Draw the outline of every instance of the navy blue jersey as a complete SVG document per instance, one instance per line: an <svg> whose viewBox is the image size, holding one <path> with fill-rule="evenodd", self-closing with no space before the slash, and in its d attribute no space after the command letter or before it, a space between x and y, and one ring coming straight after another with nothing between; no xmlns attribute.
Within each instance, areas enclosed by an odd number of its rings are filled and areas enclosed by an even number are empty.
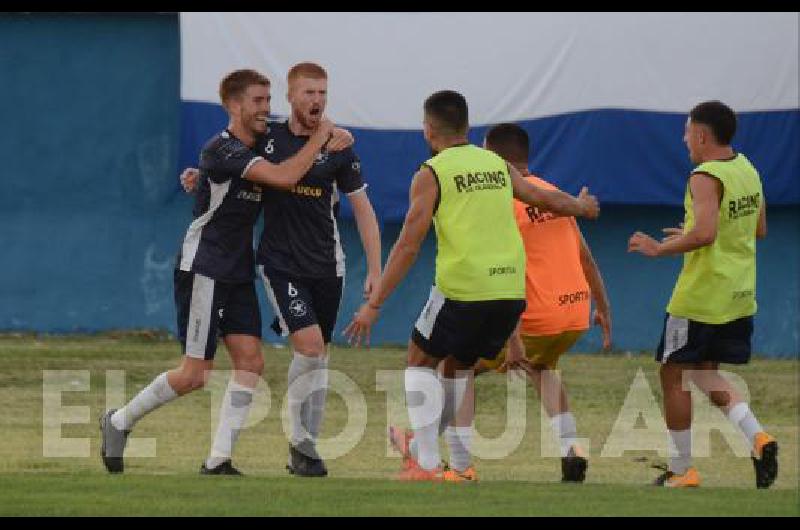
<svg viewBox="0 0 800 530"><path fill-rule="evenodd" d="M341 244L336 220L339 208L339 193L352 194L367 188L361 176L360 161L352 148L334 152L321 151L313 166L291 191L264 189L264 228L258 248L257 263L270 270L298 277L317 278L344 276L345 271L344 254ZM256 150L271 162L278 164L291 157L301 150L308 140L309 136L296 136L290 130L287 123L271 123L266 135L260 138Z"/></svg>
<svg viewBox="0 0 800 530"><path fill-rule="evenodd" d="M178 267L184 271L196 272L215 280L229 282L245 282L254 280L253 227L261 210L262 186L242 178L245 172L256 162L264 158L226 130L207 142L203 148L200 157L198 186L193 213L195 218L187 230L178 259Z"/></svg>

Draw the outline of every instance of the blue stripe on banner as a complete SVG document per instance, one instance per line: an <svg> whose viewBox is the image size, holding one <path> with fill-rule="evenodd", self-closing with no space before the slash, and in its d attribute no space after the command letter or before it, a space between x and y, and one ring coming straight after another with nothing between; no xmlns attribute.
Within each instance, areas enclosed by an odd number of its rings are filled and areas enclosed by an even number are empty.
<svg viewBox="0 0 800 530"><path fill-rule="evenodd" d="M568 192L576 194L584 184L605 204L682 205L686 178L693 168L682 140L686 114L643 111L600 109L517 122L529 132L533 146L530 169ZM767 202L776 205L800 204L800 151L800 110L795 110L740 113L734 148L746 154L761 173ZM379 218L385 221L403 220L408 205L408 187L413 173L431 155L420 130L404 131L352 128L365 176L370 185L370 196ZM204 142L227 124L227 117L219 104L182 102L181 167L196 166L199 152ZM471 129L470 140L480 145L487 129L485 126ZM342 201L342 216L351 217L348 201Z"/></svg>

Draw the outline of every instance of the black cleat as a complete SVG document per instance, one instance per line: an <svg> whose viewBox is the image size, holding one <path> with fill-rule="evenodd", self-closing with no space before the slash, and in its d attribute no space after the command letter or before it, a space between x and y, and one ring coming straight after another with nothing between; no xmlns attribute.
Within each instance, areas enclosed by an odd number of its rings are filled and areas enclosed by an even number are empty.
<svg viewBox="0 0 800 530"><path fill-rule="evenodd" d="M567 456L561 458L562 470L562 482L567 482L580 483L584 482L586 475L586 471L588 467L588 462L586 458L577 455L574 447L571 447Z"/></svg>
<svg viewBox="0 0 800 530"><path fill-rule="evenodd" d="M111 421L111 417L117 410L112 408L100 417L101 445L101 455L103 463L109 473L122 473L124 469L123 455L127 440L130 431L122 431L113 426Z"/></svg>
<svg viewBox="0 0 800 530"><path fill-rule="evenodd" d="M305 439L295 446L290 444L290 462L286 467L287 471L291 474L298 476L313 477L323 477L327 476L328 472L324 462L317 452L313 442L309 439Z"/></svg>
<svg viewBox="0 0 800 530"><path fill-rule="evenodd" d="M756 485L758 489L763 489L768 488L773 484L777 477L778 471L778 463L777 459L778 445L774 439L765 434L759 433L757 436L756 445L760 453L760 458L751 455L756 475Z"/></svg>
<svg viewBox="0 0 800 530"><path fill-rule="evenodd" d="M244 476L244 474L234 467L230 459L227 459L217 466L213 468L207 468L205 462L201 465L200 472L201 475L217 475L240 476Z"/></svg>

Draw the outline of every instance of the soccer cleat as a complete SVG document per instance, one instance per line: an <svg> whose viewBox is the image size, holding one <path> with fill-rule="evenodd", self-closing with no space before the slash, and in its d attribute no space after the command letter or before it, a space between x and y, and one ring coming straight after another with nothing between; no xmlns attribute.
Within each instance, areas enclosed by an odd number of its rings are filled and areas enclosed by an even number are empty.
<svg viewBox="0 0 800 530"><path fill-rule="evenodd" d="M753 462L756 476L756 486L760 489L769 488L773 483L777 477L778 471L778 463L777 459L778 445L775 439L765 432L758 432L755 437L753 453L751 457Z"/></svg>
<svg viewBox="0 0 800 530"><path fill-rule="evenodd" d="M243 476L244 474L234 467L230 459L227 459L217 466L213 468L207 468L205 463L201 464L200 473L202 475L220 475L239 476Z"/></svg>
<svg viewBox="0 0 800 530"><path fill-rule="evenodd" d="M101 455L103 463L109 473L122 473L124 469L123 455L127 440L130 431L125 431L117 429L111 421L111 417L117 410L112 408L100 417L101 445Z"/></svg>
<svg viewBox="0 0 800 530"><path fill-rule="evenodd" d="M445 469L443 473L443 481L448 482L477 482L478 480L477 472L473 466L469 466L464 471L460 471L450 468Z"/></svg>
<svg viewBox="0 0 800 530"><path fill-rule="evenodd" d="M327 476L328 472L324 462L317 452L313 441L307 438L296 445L290 445L290 462L286 467L289 473L297 476L314 477L323 477Z"/></svg>
<svg viewBox="0 0 800 530"><path fill-rule="evenodd" d="M397 475L397 479L401 481L415 481L442 482L444 479L444 472L442 467L438 467L432 470L426 470L415 463L404 469Z"/></svg>
<svg viewBox="0 0 800 530"><path fill-rule="evenodd" d="M571 446L567 456L561 458L562 476L562 482L569 482L580 483L584 482L586 475L586 471L588 467L588 461L584 456L582 450L577 446Z"/></svg>
<svg viewBox="0 0 800 530"><path fill-rule="evenodd" d="M409 429L403 430L393 426L389 426L388 435L390 441L393 447L401 454L403 461L403 469L407 469L417 464L410 451L410 443L414 436L413 431Z"/></svg>
<svg viewBox="0 0 800 530"><path fill-rule="evenodd" d="M700 478L697 470L693 467L688 468L684 474L679 475L668 470L666 466L652 466L665 471L654 481L654 485L672 488L699 487L700 485Z"/></svg>

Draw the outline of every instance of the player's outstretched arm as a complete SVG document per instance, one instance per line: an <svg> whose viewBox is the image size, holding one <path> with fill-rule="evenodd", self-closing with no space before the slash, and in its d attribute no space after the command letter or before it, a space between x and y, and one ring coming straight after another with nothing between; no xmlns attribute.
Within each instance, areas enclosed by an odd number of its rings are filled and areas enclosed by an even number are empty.
<svg viewBox="0 0 800 530"><path fill-rule="evenodd" d="M367 274L364 286L364 298L368 299L380 279L381 269L381 243L378 222L373 208L365 190L348 195L352 206L355 219L367 260Z"/></svg>
<svg viewBox="0 0 800 530"><path fill-rule="evenodd" d="M244 174L245 179L258 183L286 190L293 188L311 168L317 155L330 137L334 124L324 117L320 124L300 151L290 158L279 164L273 164L265 160L260 160L252 165Z"/></svg>
<svg viewBox="0 0 800 530"><path fill-rule="evenodd" d="M610 305L604 283L602 277L588 245L574 220L572 220L580 238L580 258L583 272L591 291L595 306L593 320L595 324L601 326L603 338L603 349L608 350L612 342L612 323Z"/></svg>
<svg viewBox="0 0 800 530"><path fill-rule="evenodd" d="M371 326L377 319L380 307L404 277L415 261L432 222L434 207L439 194L433 173L429 168L425 167L417 172L412 181L410 192L410 205L400 234L388 257L383 273L367 302L363 304L343 333L347 338L349 343L355 346L359 345L363 336L368 346Z"/></svg>
<svg viewBox="0 0 800 530"><path fill-rule="evenodd" d="M671 235L660 243L648 235L638 231L633 234L629 240L628 252L638 252L649 257L667 256L686 253L712 244L716 238L719 212L719 204L722 194L722 185L719 180L705 173L695 173L690 177L689 185L692 196L695 224L692 229L684 233L680 233L672 228L666 231Z"/></svg>
<svg viewBox="0 0 800 530"><path fill-rule="evenodd" d="M577 198L559 190L548 190L540 188L525 180L521 175L518 170L509 164L508 167L511 178L515 198L530 205L540 207L559 215L570 216L579 216L594 219L599 216L599 207L596 197L588 193L588 188L583 187Z"/></svg>

